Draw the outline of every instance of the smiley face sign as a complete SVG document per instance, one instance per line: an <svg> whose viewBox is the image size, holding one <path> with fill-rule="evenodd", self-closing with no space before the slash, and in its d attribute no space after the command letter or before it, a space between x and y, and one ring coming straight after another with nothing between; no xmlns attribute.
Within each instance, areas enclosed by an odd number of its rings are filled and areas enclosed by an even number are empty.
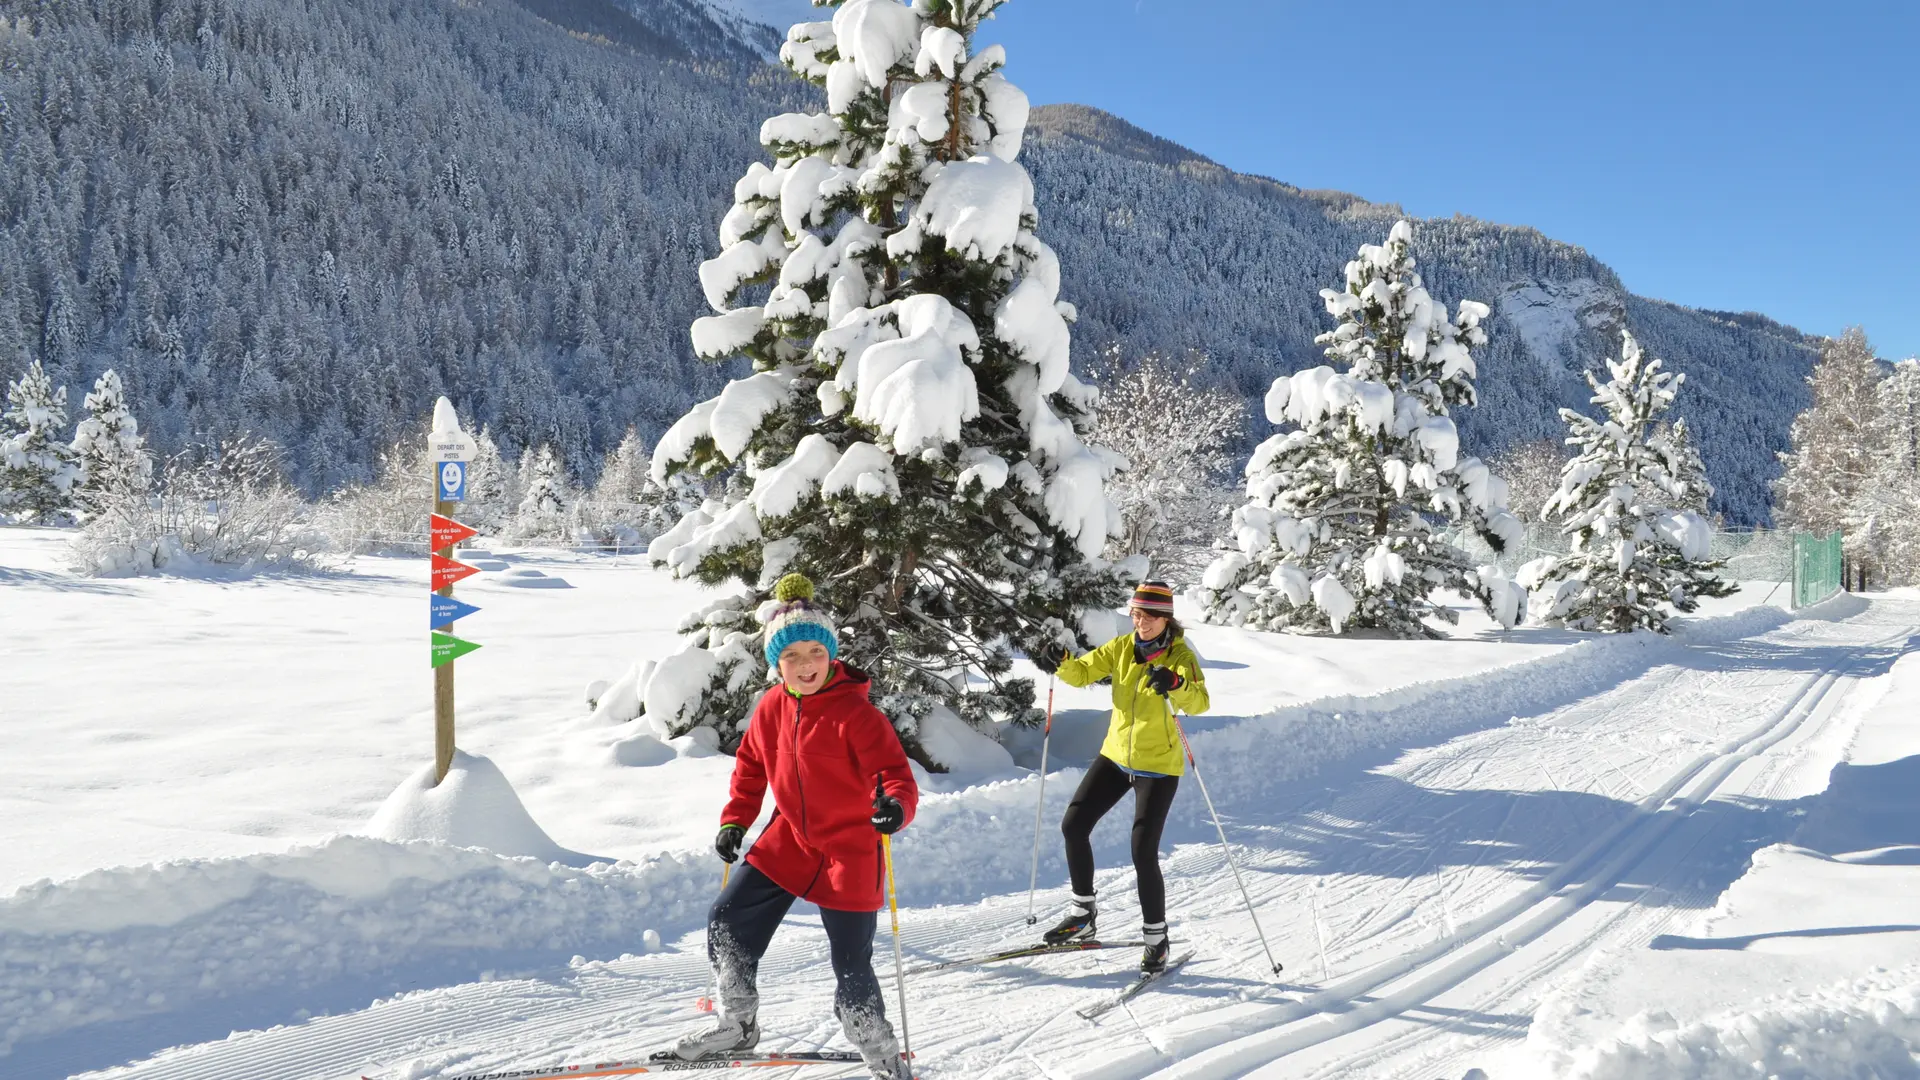
<svg viewBox="0 0 1920 1080"><path fill-rule="evenodd" d="M438 476L438 492L440 500L451 502L464 501L467 462L463 461L444 461L437 464Z"/></svg>

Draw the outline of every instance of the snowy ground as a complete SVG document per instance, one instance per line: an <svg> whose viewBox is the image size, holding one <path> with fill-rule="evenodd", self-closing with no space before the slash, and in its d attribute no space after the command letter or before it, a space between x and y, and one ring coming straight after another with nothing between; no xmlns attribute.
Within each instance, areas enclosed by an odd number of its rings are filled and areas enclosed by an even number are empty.
<svg viewBox="0 0 1920 1080"><path fill-rule="evenodd" d="M1693 1076L1710 1048L1840 1030L1838 1059L1891 1061L1913 1043L1920 942L1909 845L1920 665L1896 662L1920 627L1920 595L1841 598L1794 618L1764 605L1765 585L1665 640L1496 631L1472 621L1445 643L1292 638L1199 627L1216 713L1192 721L1196 750L1285 975L1270 979L1192 782L1184 783L1167 834L1173 932L1197 953L1178 979L1091 1024L1072 1011L1120 985L1135 956L1112 953L941 973L910 985L910 1019L922 1077L1381 1077ZM621 753L625 732L588 724L581 687L674 648L671 626L699 593L618 557L501 553L496 569L458 587L482 609L460 632L487 647L460 662L460 746L495 763L556 844L609 862L576 867L350 836L431 752L422 563L374 558L322 579L76 581L59 571L58 533L0 529L0 701L9 702L0 843L0 1077L426 1078L635 1055L698 1021L703 907L718 880L709 842L729 759ZM1018 771L947 781L897 843L909 963L1022 940L1036 778ZM801 916L767 959L765 1022L771 1046L838 1045L817 919ZM1098 739L1099 691L1063 691L1046 792L1050 829ZM1119 820L1097 833L1109 929L1134 927ZM1050 831L1040 870L1045 914L1061 901L1065 871ZM520 588L509 574L533 568L572 587Z"/></svg>

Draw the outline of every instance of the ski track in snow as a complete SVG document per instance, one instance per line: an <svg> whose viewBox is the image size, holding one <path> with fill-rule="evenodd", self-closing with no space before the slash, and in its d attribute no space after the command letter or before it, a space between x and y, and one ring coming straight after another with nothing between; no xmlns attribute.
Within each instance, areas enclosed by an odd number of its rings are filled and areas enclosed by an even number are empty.
<svg viewBox="0 0 1920 1080"><path fill-rule="evenodd" d="M1433 745L1335 763L1305 780L1279 785L1268 806L1221 805L1261 926L1288 970L1274 980L1216 844L1182 841L1165 861L1173 935L1198 951L1178 976L1090 1023L1072 1014L1125 986L1137 957L1125 949L942 972L910 981L911 1032L922 1078L1078 1079L1371 1076L1452 1079L1523 1039L1539 997L1598 947L1638 946L1708 908L1756 850L1791 830L1790 800L1818 791L1841 744L1855 687L1888 669L1920 622L1920 603L1879 599L1868 606L1839 602L1752 637L1655 644L1654 666L1608 689L1579 684L1574 697L1522 717L1491 716ZM564 971L414 992L353 1012L163 1051L145 1061L84 1076L153 1080L330 1080L361 1075L406 1080L642 1056L702 1019L692 1003L707 991L702 932L692 932L657 954L575 964ZM823 932L802 905L762 965L762 1050L840 1047ZM1025 889L978 901L902 911L908 965L1009 946L1027 939ZM1104 933L1133 933L1132 870L1109 864L1100 873ZM893 1010L892 962L884 917L874 957ZM1042 926L1052 918L1065 890L1042 895ZM860 1073L815 1066L797 1075L827 1077ZM1023 860L1031 836L1014 833Z"/></svg>

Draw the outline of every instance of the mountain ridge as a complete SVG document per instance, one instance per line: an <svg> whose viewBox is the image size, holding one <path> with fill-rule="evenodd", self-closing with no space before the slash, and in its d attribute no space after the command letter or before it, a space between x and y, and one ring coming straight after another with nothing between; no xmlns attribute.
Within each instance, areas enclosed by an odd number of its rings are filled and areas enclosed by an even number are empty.
<svg viewBox="0 0 1920 1080"><path fill-rule="evenodd" d="M376 8L339 1L109 4L48 0L0 27L0 365L7 379L38 358L76 402L103 367L120 370L136 413L163 453L203 435L251 429L286 446L292 474L313 493L370 476L382 448L413 434L437 395L449 394L474 426L489 425L506 452L548 442L586 479L630 424L650 441L739 367L695 361L686 328L706 310L697 279L738 176L763 154L755 136L766 116L814 105L815 91L759 59L757 40L698 0L451 0ZM1233 172L1186 148L1086 106L1040 106L1023 158L1034 179L1042 236L1062 256L1062 294L1079 308L1072 355L1082 370L1108 350L1207 355L1206 379L1239 391L1253 416L1273 376L1322 362L1313 335L1331 327L1318 296L1362 243L1380 243L1399 207ZM1766 521L1768 487L1813 359L1808 338L1759 314L1708 313L1633 296L1604 263L1532 229L1459 218L1417 221L1416 251L1430 291L1450 305L1471 297L1496 308L1480 363L1480 405L1458 418L1470 453L1561 434L1556 409L1587 407L1581 374L1615 349L1621 324L1691 377L1682 399L1729 521Z"/></svg>

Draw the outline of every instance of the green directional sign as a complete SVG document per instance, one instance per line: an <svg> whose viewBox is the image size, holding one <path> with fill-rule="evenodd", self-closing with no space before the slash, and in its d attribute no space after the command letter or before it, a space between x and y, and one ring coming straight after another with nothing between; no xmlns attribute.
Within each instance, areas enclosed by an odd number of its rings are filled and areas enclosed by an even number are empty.
<svg viewBox="0 0 1920 1080"><path fill-rule="evenodd" d="M449 634L432 631L431 666L437 668L457 658L480 648L479 644L464 640Z"/></svg>

